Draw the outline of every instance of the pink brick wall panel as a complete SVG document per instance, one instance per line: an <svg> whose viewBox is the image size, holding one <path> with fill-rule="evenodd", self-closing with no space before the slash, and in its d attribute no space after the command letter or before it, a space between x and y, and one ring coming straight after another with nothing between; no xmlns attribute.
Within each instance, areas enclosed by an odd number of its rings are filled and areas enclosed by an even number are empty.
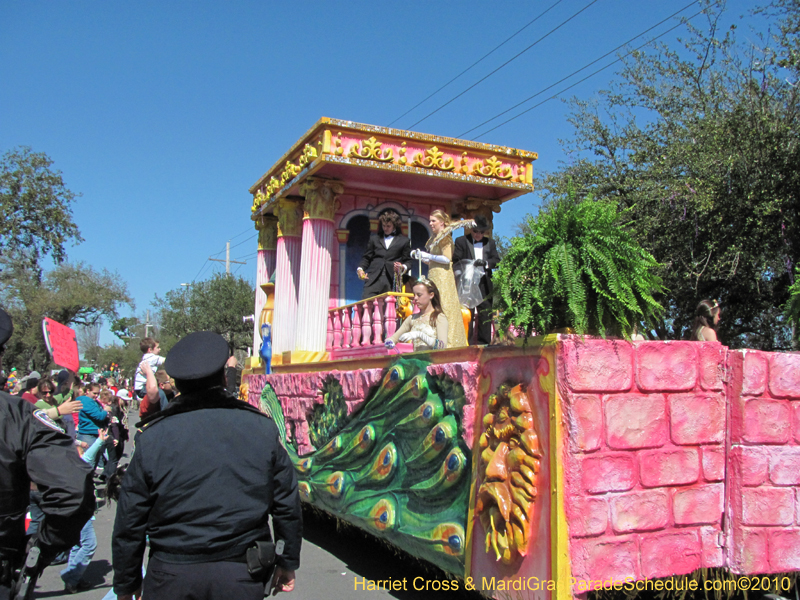
<svg viewBox="0 0 800 600"><path fill-rule="evenodd" d="M623 395L607 396L605 402L605 420L607 444L612 448L624 450L631 449L660 447L667 441L668 429L665 398L662 394L639 395Z"/></svg>
<svg viewBox="0 0 800 600"><path fill-rule="evenodd" d="M568 414L570 434L570 451L575 452L587 452L599 449L603 439L603 413L601 399L596 395L573 395L568 410Z"/></svg>
<svg viewBox="0 0 800 600"><path fill-rule="evenodd" d="M643 538L641 544L642 575L647 578L667 577L674 574L678 575L692 572L701 566L702 547L700 537L697 531L661 533Z"/></svg>
<svg viewBox="0 0 800 600"><path fill-rule="evenodd" d="M692 484L698 481L700 474L700 457L697 449L662 450L639 453L640 479L643 487L655 487Z"/></svg>
<svg viewBox="0 0 800 600"><path fill-rule="evenodd" d="M574 392L610 392L630 390L633 384L633 347L631 343L621 341L568 338L561 343L559 361L563 363L566 383Z"/></svg>
<svg viewBox="0 0 800 600"><path fill-rule="evenodd" d="M792 405L794 417L793 419L794 423L794 432L793 437L796 442L800 443L800 402L792 402Z"/></svg>
<svg viewBox="0 0 800 600"><path fill-rule="evenodd" d="M782 397L800 399L800 354L796 353L774 353L769 356L770 360L770 366L769 389L771 394L776 397Z"/></svg>
<svg viewBox="0 0 800 600"><path fill-rule="evenodd" d="M752 574L766 573L770 570L768 555L767 530L740 528L734 539L732 569L733 573Z"/></svg>
<svg viewBox="0 0 800 600"><path fill-rule="evenodd" d="M718 343L711 342L699 344L700 368L700 382L703 389L719 391L723 390L724 385L725 365L727 354L727 348Z"/></svg>
<svg viewBox="0 0 800 600"><path fill-rule="evenodd" d="M629 454L621 454L609 455L605 454L584 458L581 462L581 478L583 487L588 493L595 494L610 492L628 491L634 487L638 481L636 464L634 456Z"/></svg>
<svg viewBox="0 0 800 600"><path fill-rule="evenodd" d="M760 486L766 482L768 477L769 455L765 448L753 447L736 446L731 453L731 459L736 462L737 472L737 477L739 477L742 485L750 487Z"/></svg>
<svg viewBox="0 0 800 600"><path fill-rule="evenodd" d="M720 567L724 565L724 554L723 549L719 542L721 533L720 529L716 527L700 527L702 551L701 567L705 568L716 567Z"/></svg>
<svg viewBox="0 0 800 600"><path fill-rule="evenodd" d="M774 485L783 486L800 486L800 447L790 447L779 450L773 451L770 456L769 465L769 474L770 480Z"/></svg>
<svg viewBox="0 0 800 600"><path fill-rule="evenodd" d="M796 511L796 516L795 521L797 525L800 525L800 489L796 489L796 499L795 503Z"/></svg>
<svg viewBox="0 0 800 600"><path fill-rule="evenodd" d="M756 444L786 444L791 438L791 412L789 403L785 401L761 399L752 399L746 401L744 409L744 428L743 437L744 441Z"/></svg>
<svg viewBox="0 0 800 600"><path fill-rule="evenodd" d="M742 524L752 526L791 526L795 518L794 495L794 490L789 488L774 488L764 486L757 488L742 488Z"/></svg>
<svg viewBox="0 0 800 600"><path fill-rule="evenodd" d="M687 391L692 389L696 386L698 379L698 346L696 342L654 342L652 343L638 344L636 350L636 380L640 390L653 392L662 391Z"/></svg>
<svg viewBox="0 0 800 600"><path fill-rule="evenodd" d="M676 525L689 525L720 524L723 509L724 489L723 484L714 484L675 491L673 498L673 509L674 521Z"/></svg>
<svg viewBox="0 0 800 600"><path fill-rule="evenodd" d="M769 561L773 572L797 571L800 570L800 529L789 530L774 532L768 537L769 553Z"/></svg>
<svg viewBox="0 0 800 600"><path fill-rule="evenodd" d="M612 579L618 581L623 581L627 578L638 580L640 576L638 547L635 541L629 538L617 541L609 541L604 538L598 540L578 540L572 543L572 564L573 576L580 581L601 580Z"/></svg>
<svg viewBox="0 0 800 600"><path fill-rule="evenodd" d="M726 413L725 401L722 394L704 393L694 393L692 394L670 394L669 399L671 439L676 444L692 445L708 443L719 443L724 442Z"/></svg>
<svg viewBox="0 0 800 600"><path fill-rule="evenodd" d="M627 533L639 531L651 531L662 529L668 525L670 520L669 493L663 489L643 492L636 492L620 495L611 499L611 520L613 529L617 533Z"/></svg>
<svg viewBox="0 0 800 600"><path fill-rule="evenodd" d="M701 450L701 457L703 476L708 481L723 481L725 474L725 456L724 449L720 447L703 447Z"/></svg>
<svg viewBox="0 0 800 600"><path fill-rule="evenodd" d="M577 498L567 504L567 517L569 525L570 537L587 537L601 535L607 530L608 522L608 512L609 510L607 502L604 498Z"/></svg>
<svg viewBox="0 0 800 600"><path fill-rule="evenodd" d="M755 351L747 350L741 352L744 356L743 370L742 391L742 395L758 395L763 394L766 388L768 377L768 359L766 353Z"/></svg>

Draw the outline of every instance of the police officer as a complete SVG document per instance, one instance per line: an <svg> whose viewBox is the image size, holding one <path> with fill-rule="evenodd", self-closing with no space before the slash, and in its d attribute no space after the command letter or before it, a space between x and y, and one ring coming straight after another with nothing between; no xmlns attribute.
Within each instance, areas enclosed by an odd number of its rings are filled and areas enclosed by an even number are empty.
<svg viewBox="0 0 800 600"><path fill-rule="evenodd" d="M224 369L229 354L227 342L215 332L194 332L178 342L169 353L164 365L180 393L167 409L139 422L134 455L124 477L116 517L113 541L114 590L120 600L128 600L143 588L146 600L217 599L262 600L271 570L256 574L246 560L271 540L268 520L271 513L278 552L273 582L275 591L292 591L299 558L302 533L302 516L294 468L281 443L275 423L256 409L226 393ZM150 560L142 583L142 562L147 536L150 544Z"/></svg>
<svg viewBox="0 0 800 600"><path fill-rule="evenodd" d="M6 600L11 597L13 581L24 561L26 548L25 515L28 506L31 482L36 483L42 497L41 505L45 518L39 529L37 545L42 555L39 565L42 569L58 551L68 549L79 542L81 529L93 513L95 505L90 467L80 459L71 439L45 413L20 398L0 391L0 600ZM13 331L13 326L7 313L0 308L0 362L5 345Z"/></svg>

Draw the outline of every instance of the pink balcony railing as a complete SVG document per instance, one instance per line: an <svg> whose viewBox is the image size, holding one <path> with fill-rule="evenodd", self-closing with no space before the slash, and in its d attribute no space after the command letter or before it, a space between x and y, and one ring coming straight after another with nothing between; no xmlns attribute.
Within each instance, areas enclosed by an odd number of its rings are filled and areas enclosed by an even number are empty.
<svg viewBox="0 0 800 600"><path fill-rule="evenodd" d="M397 331L398 321L396 312L397 302L400 297L413 298L412 294L389 292L387 293L344 306L329 309L328 314L326 350L333 359L363 356L380 355L388 353L383 343ZM409 351L411 344L401 344L397 351Z"/></svg>

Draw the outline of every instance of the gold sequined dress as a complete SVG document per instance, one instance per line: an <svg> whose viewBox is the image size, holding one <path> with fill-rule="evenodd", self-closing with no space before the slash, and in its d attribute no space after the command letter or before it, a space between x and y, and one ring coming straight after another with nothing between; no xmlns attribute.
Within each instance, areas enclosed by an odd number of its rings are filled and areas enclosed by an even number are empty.
<svg viewBox="0 0 800 600"><path fill-rule="evenodd" d="M446 266L432 261L428 264L428 277L438 288L443 311L447 319L448 325L448 339L447 348L467 346L466 333L464 329L460 303L458 297L452 268L453 244L452 236L448 234L432 246L435 238L429 239L426 248L428 252L434 255L443 255L450 261Z"/></svg>

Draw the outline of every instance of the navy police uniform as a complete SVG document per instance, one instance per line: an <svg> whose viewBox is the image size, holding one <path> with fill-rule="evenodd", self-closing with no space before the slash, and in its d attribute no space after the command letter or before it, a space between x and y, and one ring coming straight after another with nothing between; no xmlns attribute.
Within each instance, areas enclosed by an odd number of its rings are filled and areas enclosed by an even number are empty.
<svg viewBox="0 0 800 600"><path fill-rule="evenodd" d="M4 563L0 575L0 600L10 596L10 571L21 566L26 546L25 515L28 507L31 481L36 483L42 498L41 505L45 518L38 532L39 547L51 555L60 550L67 549L78 543L82 527L93 514L95 503L90 466L80 459L72 440L42 411L22 399L0 391L0 559Z"/></svg>
<svg viewBox="0 0 800 600"><path fill-rule="evenodd" d="M262 600L266 582L250 578L244 556L256 541L270 541L269 518L271 514L275 538L286 544L275 565L293 571L298 567L302 532L302 515L293 465L282 445L275 423L255 408L230 396L223 386L222 370L228 357L227 341L213 332L196 332L182 339L168 354L164 367L176 381L180 393L165 410L139 423L134 455L124 477L116 517L113 542L114 589L117 595L129 595L142 588L142 562L146 540L149 536L150 557L142 591L147 600L213 599ZM214 382L209 387L181 386L194 380Z"/></svg>
<svg viewBox="0 0 800 600"><path fill-rule="evenodd" d="M26 546L25 516L29 501L31 482L36 483L41 494L41 508L46 516L37 533L38 545L44 557L52 557L57 551L68 548L78 543L83 526L93 513L95 504L90 467L80 459L71 439L45 413L19 397L0 392L0 600L10 598L14 571L23 565ZM13 324L8 314L0 308L0 360L6 343L13 333Z"/></svg>

